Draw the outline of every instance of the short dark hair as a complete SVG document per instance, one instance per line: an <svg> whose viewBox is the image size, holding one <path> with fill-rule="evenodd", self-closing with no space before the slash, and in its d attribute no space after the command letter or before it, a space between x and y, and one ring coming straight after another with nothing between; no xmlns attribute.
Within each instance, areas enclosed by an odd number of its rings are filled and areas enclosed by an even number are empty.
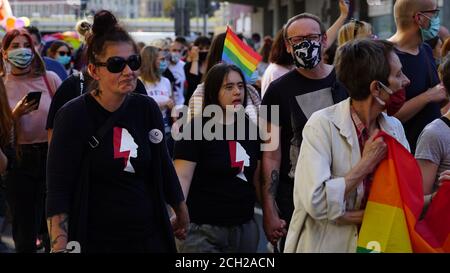
<svg viewBox="0 0 450 273"><path fill-rule="evenodd" d="M211 40L208 37L204 36L199 36L199 37L195 39L194 44L194 46L200 47L201 46L208 46L208 48L211 44Z"/></svg>
<svg viewBox="0 0 450 273"><path fill-rule="evenodd" d="M247 90L245 78L241 69L234 65L224 63L220 63L215 65L207 72L204 83L204 108L209 105L220 105L218 97L219 97L219 92L222 88L222 84L226 76L232 71L239 73L242 78L244 85L244 101L243 106L246 107L246 102Z"/></svg>
<svg viewBox="0 0 450 273"><path fill-rule="evenodd" d="M261 37L259 33L253 33L251 37L252 37L252 39L259 42L261 39Z"/></svg>
<svg viewBox="0 0 450 273"><path fill-rule="evenodd" d="M35 35L39 43L43 42L42 41L42 37L40 32L38 28L34 26L30 26L32 25L25 27L24 27L31 35Z"/></svg>
<svg viewBox="0 0 450 273"><path fill-rule="evenodd" d="M443 61L440 67L440 72L442 76L442 81L447 91L448 95L450 95L450 54L447 55L447 56L443 58Z"/></svg>
<svg viewBox="0 0 450 273"><path fill-rule="evenodd" d="M283 34L283 29L279 30L275 37L271 50L269 57L269 62L284 66L289 66L293 64L293 59L291 55L287 51L287 50Z"/></svg>
<svg viewBox="0 0 450 273"><path fill-rule="evenodd" d="M288 21L283 28L283 36L286 42L288 41L287 32L287 31L291 24L301 19L311 19L315 21L319 24L321 34L322 34L326 33L326 29L325 26L320 19L320 18L313 14L309 13L301 13L289 19Z"/></svg>
<svg viewBox="0 0 450 273"><path fill-rule="evenodd" d="M372 81L377 80L389 87L388 79L390 72L390 56L394 51L394 45L390 42L382 40L359 39L350 41L339 47L336 55L335 62L336 72L338 80L345 86L348 91L350 97L355 100L365 100L370 94L370 85Z"/></svg>
<svg viewBox="0 0 450 273"><path fill-rule="evenodd" d="M185 46L189 45L188 44L187 40L186 39L186 38L179 36L177 37L176 37L174 41L184 45Z"/></svg>

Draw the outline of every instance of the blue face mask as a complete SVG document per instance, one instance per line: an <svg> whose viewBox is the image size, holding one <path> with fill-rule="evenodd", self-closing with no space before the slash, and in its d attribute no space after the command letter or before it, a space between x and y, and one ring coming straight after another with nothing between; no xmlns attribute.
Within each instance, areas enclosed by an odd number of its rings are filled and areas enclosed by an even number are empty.
<svg viewBox="0 0 450 273"><path fill-rule="evenodd" d="M29 48L16 48L18 49L10 50L8 53L8 59L11 64L18 68L24 69L28 67L31 63L33 59L33 53L31 49Z"/></svg>
<svg viewBox="0 0 450 273"><path fill-rule="evenodd" d="M421 28L421 33L423 41L429 40L437 36L440 28L440 17L438 16L431 17L431 18L424 15L422 16L424 16L430 20L430 25L428 29L425 29Z"/></svg>
<svg viewBox="0 0 450 273"><path fill-rule="evenodd" d="M160 66L159 70L161 74L168 68L168 64L167 61L160 61Z"/></svg>
<svg viewBox="0 0 450 273"><path fill-rule="evenodd" d="M65 66L66 65L70 63L71 59L71 57L69 56L58 56L56 60L60 63Z"/></svg>

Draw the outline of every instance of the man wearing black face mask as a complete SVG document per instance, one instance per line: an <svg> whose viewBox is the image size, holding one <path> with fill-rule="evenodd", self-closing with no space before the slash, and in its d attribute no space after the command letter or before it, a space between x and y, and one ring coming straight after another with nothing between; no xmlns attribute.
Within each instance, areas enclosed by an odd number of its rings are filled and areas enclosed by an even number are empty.
<svg viewBox="0 0 450 273"><path fill-rule="evenodd" d="M307 13L303 13L292 18L285 24L283 31L287 50L292 56L297 68L271 83L263 99L262 105L273 106L279 106L279 120L270 115L267 120L272 133L279 134L279 147L273 151L264 151L262 159L263 181L263 208L264 230L269 241L274 245L281 238L281 250L284 245L284 237L290 221L294 207L293 200L293 189L295 169L302 139L302 131L308 119L314 112L339 102L348 97L346 90L337 82L334 67L323 62L322 53L327 46L327 40L326 29L318 17Z"/></svg>

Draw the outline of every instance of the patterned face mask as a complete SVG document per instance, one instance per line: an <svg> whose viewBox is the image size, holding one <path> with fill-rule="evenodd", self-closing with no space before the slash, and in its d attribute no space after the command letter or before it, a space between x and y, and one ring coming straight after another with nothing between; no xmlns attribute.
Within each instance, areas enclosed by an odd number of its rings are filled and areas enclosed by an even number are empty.
<svg viewBox="0 0 450 273"><path fill-rule="evenodd" d="M297 44L293 45L293 56L294 62L297 68L304 69L312 69L316 67L320 63L321 59L321 42L305 40Z"/></svg>
<svg viewBox="0 0 450 273"><path fill-rule="evenodd" d="M8 53L8 59L11 64L18 68L19 68L23 69L28 67L31 63L33 59L33 53L31 49L29 48L16 48L18 49L10 50Z"/></svg>

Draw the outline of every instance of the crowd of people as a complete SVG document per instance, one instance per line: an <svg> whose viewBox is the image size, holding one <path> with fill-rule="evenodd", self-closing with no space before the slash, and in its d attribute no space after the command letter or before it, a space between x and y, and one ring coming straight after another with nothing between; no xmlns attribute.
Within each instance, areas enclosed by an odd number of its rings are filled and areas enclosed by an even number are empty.
<svg viewBox="0 0 450 273"><path fill-rule="evenodd" d="M379 163L386 157L387 147L382 138L376 136L382 131L392 136L416 158L423 176L424 213L442 183L450 179L450 34L440 25L437 4L432 0L396 0L394 7L396 33L386 41L378 39L375 29L367 22L349 18L349 7L345 0L339 0L340 16L328 30L319 17L309 13L303 13L290 18L274 38L253 35L251 41L241 37L243 41L260 53L262 60L249 79L238 65L222 61L226 32L211 38L201 36L191 43L184 38L162 39L136 44L112 13L105 10L97 12L92 23L85 21L78 24L77 29L84 41L77 51L64 41L43 42L39 31L35 26L8 31L1 41L0 84L0 171L2 175L0 195L0 218L9 215L16 252L32 253L43 247L45 252L68 252L68 242L77 241L85 253L142 252L224 253L257 252L259 233L264 232L272 252L354 252L375 171ZM262 231L255 220L254 208L259 203L263 213ZM264 115L262 109L278 109L276 114ZM263 145L278 141L274 149L262 149Z"/></svg>

